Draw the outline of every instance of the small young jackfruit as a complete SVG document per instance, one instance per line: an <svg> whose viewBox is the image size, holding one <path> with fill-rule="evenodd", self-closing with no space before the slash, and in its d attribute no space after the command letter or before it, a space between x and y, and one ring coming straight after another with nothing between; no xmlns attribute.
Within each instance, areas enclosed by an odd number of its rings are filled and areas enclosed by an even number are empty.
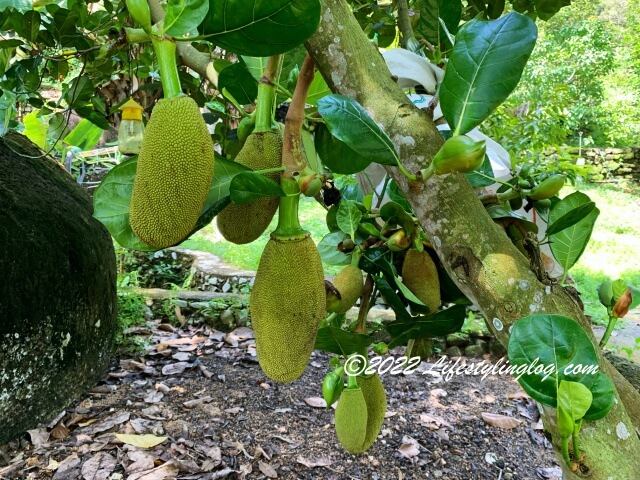
<svg viewBox="0 0 640 480"><path fill-rule="evenodd" d="M349 453L361 453L367 436L368 418L366 399L361 388L346 388L341 394L335 412L335 427L337 436L340 443Z"/></svg>
<svg viewBox="0 0 640 480"><path fill-rule="evenodd" d="M316 245L308 235L301 239L283 240L272 237L267 244L261 257L250 299L250 314L256 338L257 353L260 366L268 377L279 382L289 382L295 380L303 373L313 349L319 323L326 315L325 298L325 288L322 264Z"/></svg>
<svg viewBox="0 0 640 480"><path fill-rule="evenodd" d="M346 265L338 274L334 279L333 284L340 294L341 299L338 303L329 301L330 297L327 297L327 310L331 312L340 313L346 313L356 302L362 294L364 283L362 273L360 269L353 265Z"/></svg>
<svg viewBox="0 0 640 480"><path fill-rule="evenodd" d="M195 226L205 202L212 182L214 170L214 147L206 125L195 101L186 95L168 99L161 99L154 108L141 143L130 206L130 224L136 236L148 244L159 249L177 244L189 235Z"/></svg>
<svg viewBox="0 0 640 480"><path fill-rule="evenodd" d="M368 377L358 377L357 380L358 385L362 391L367 407L367 425L365 438L361 448L361 452L367 451L375 441L380 431L386 413L387 403L384 387L378 374Z"/></svg>
<svg viewBox="0 0 640 480"><path fill-rule="evenodd" d="M430 255L425 251L420 251L411 249L406 254L402 268L402 281L413 294L429 308L430 313L434 313L441 306L440 285L438 275L437 268Z"/></svg>
<svg viewBox="0 0 640 480"><path fill-rule="evenodd" d="M279 197L266 197L241 205L229 205L217 215L217 225L220 232L225 239L236 244L245 244L253 242L265 231L278 209ZM261 170L280 167L281 163L282 147L282 135L278 132L255 132L250 134L241 150L234 161L255 170ZM277 172L265 176L279 183L281 174Z"/></svg>

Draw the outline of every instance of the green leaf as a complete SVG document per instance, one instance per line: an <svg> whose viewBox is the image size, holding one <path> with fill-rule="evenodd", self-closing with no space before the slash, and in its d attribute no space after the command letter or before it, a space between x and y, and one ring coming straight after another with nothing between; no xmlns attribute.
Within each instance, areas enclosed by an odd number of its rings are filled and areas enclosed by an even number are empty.
<svg viewBox="0 0 640 480"><path fill-rule="evenodd" d="M65 90L62 95L62 98L70 108L75 108L84 106L91 101L93 95L94 89L92 82L87 76L79 76L81 77L76 77L63 89Z"/></svg>
<svg viewBox="0 0 640 480"><path fill-rule="evenodd" d="M614 304L619 300L621 296L625 294L625 293L628 288L627 284L623 279L619 279L611 283L613 284L611 285L612 293L612 299Z"/></svg>
<svg viewBox="0 0 640 480"><path fill-rule="evenodd" d="M584 420L593 421L603 418L610 411L614 404L615 400L614 385L610 378L606 375L600 372L596 377L594 384L590 388L593 398L592 404L587 412L584 416Z"/></svg>
<svg viewBox="0 0 640 480"><path fill-rule="evenodd" d="M371 161L361 156L345 143L334 137L325 125L319 125L316 131L315 138L315 148L324 165L334 173L343 174L347 175L362 171L371 164Z"/></svg>
<svg viewBox="0 0 640 480"><path fill-rule="evenodd" d="M397 321L410 321L412 318L405 305L393 286L392 288L390 281L386 277L377 275L373 277L374 282L386 304L394 311ZM361 265L363 256L361 258Z"/></svg>
<svg viewBox="0 0 640 480"><path fill-rule="evenodd" d="M496 108L503 102L516 87L536 41L537 31L535 23L528 17L515 13L510 13L498 19L486 21L477 18L468 22L459 30L453 50L447 66L444 78L439 90L441 107L446 120L456 134L465 134L481 123Z"/></svg>
<svg viewBox="0 0 640 480"><path fill-rule="evenodd" d="M93 196L94 212L94 217L103 223L114 239L123 247L141 251L153 251L157 250L136 237L131 228L129 221L129 208L137 164L137 157L133 157L113 168L109 171L95 191Z"/></svg>
<svg viewBox="0 0 640 480"><path fill-rule="evenodd" d="M422 0L419 12L419 20L415 31L435 47L440 47L440 50L445 50L450 44L446 38L446 34L440 23L439 18L443 20L449 32L454 35L458 29L462 14L462 5L460 0Z"/></svg>
<svg viewBox="0 0 640 480"><path fill-rule="evenodd" d="M381 219L388 223L390 226L396 224L400 226L404 229L407 236L413 235L415 228L415 223L410 215L405 210L401 204L394 202L387 202L380 210Z"/></svg>
<svg viewBox="0 0 640 480"><path fill-rule="evenodd" d="M99 113L93 108L88 106L78 107L74 109L77 114L83 118L85 118L98 127L103 130L110 130L111 126L105 117Z"/></svg>
<svg viewBox="0 0 640 480"><path fill-rule="evenodd" d="M22 133L41 149L45 150L47 142L48 122L40 114L39 110L35 109L23 118L24 129Z"/></svg>
<svg viewBox="0 0 640 480"><path fill-rule="evenodd" d="M232 202L237 205L251 202L266 197L274 197L285 196L279 184L261 174L253 172L241 172L234 176L230 185L230 194Z"/></svg>
<svg viewBox="0 0 640 480"><path fill-rule="evenodd" d="M590 214L596 207L595 202L589 202L571 210L556 220L547 227L546 236L550 236L574 225Z"/></svg>
<svg viewBox="0 0 640 480"><path fill-rule="evenodd" d="M24 45L24 42L20 39L16 38L12 38L14 39L2 40L0 42L0 49L9 49L20 46Z"/></svg>
<svg viewBox="0 0 640 480"><path fill-rule="evenodd" d="M525 391L538 402L555 408L557 404L557 386L561 380L579 382L589 388L596 382L597 371L586 371L587 368L595 369L598 365L597 355L589 338L579 324L570 318L559 315L535 314L519 319L512 327L508 348L508 359L512 367L517 367L514 374ZM578 371L573 368L578 366L584 370Z"/></svg>
<svg viewBox="0 0 640 480"><path fill-rule="evenodd" d="M207 36L208 41L228 51L243 55L266 57L286 52L299 45L309 38L316 30L320 20L321 8L319 0L271 0L267 1L251 0L209 0L209 11L199 28L201 34Z"/></svg>
<svg viewBox="0 0 640 480"><path fill-rule="evenodd" d="M593 396L590 390L584 385L578 382L566 381L561 381L559 385L557 399L558 409L563 409L569 413L573 423L583 418L586 413L589 409L593 400Z"/></svg>
<svg viewBox="0 0 640 480"><path fill-rule="evenodd" d="M325 264L332 265L347 265L351 263L351 254L347 254L339 250L338 246L346 239L350 237L341 231L326 234L318 244L318 250L322 260Z"/></svg>
<svg viewBox="0 0 640 480"><path fill-rule="evenodd" d="M131 228L129 221L129 208L137 166L137 157L132 157L110 170L94 193L94 217L104 224L114 239L123 247L141 251L152 251L157 250L136 237ZM190 235L210 223L214 216L230 203L229 189L232 178L237 174L248 170L248 168L229 160L224 159L216 155L214 170L214 179L204 206L197 223Z"/></svg>
<svg viewBox="0 0 640 480"><path fill-rule="evenodd" d="M587 216L572 226L565 229L553 235L549 236L551 250L554 257L566 272L575 264L582 254L590 238L596 220L600 212L596 207ZM582 192L574 192L563 199L551 210L549 217L549 223L552 224L570 211L591 202L590 198Z"/></svg>
<svg viewBox="0 0 640 480"><path fill-rule="evenodd" d="M484 160L482 164L475 172L467 173L466 176L472 187L477 188L485 187L496 183L493 178L494 174L489 157L486 154ZM490 177L492 178L485 178Z"/></svg>
<svg viewBox="0 0 640 480"><path fill-rule="evenodd" d="M209 10L209 0L169 0L166 8L166 14L164 20L165 33L175 37L179 37L195 30L198 26L205 18Z"/></svg>
<svg viewBox="0 0 640 480"><path fill-rule="evenodd" d="M344 200L340 202L336 217L337 224L340 229L351 237L351 239L355 241L355 235L359 224L362 219L362 214L358 208L355 201L349 200Z"/></svg>
<svg viewBox="0 0 640 480"><path fill-rule="evenodd" d="M315 73L314 78L312 82L309 87L308 92L306 103L310 104L315 106L319 100L331 94L331 91L325 81L320 72L319 71Z"/></svg>
<svg viewBox="0 0 640 480"><path fill-rule="evenodd" d="M322 116L325 124L333 136L346 144L359 155L369 161L386 165L397 165L398 160L394 145L386 134L360 105L359 103L348 97L341 95L329 95L317 101L318 111Z"/></svg>
<svg viewBox="0 0 640 480"><path fill-rule="evenodd" d="M377 275L379 273L383 273L388 279L392 279L397 276L395 269L392 264L392 254L387 248L370 248L365 250L359 261L359 268L364 271L373 275Z"/></svg>
<svg viewBox="0 0 640 480"><path fill-rule="evenodd" d="M447 309L431 315L424 315L404 320L399 320L386 325L386 329L393 338L392 342L389 343L389 349L399 345L410 339L431 338L443 336L460 330L466 317L466 307L462 305L455 305Z"/></svg>
<svg viewBox="0 0 640 480"><path fill-rule="evenodd" d="M339 355L347 355L361 351L369 346L374 340L371 336L362 334L356 334L334 327L325 327L318 329L314 349L336 354Z"/></svg>
<svg viewBox="0 0 640 480"><path fill-rule="evenodd" d="M251 74L244 62L239 61L224 68L219 74L218 87L221 92L225 88L233 96L236 101L243 105L251 104L257 98L258 90L258 83Z"/></svg>
<svg viewBox="0 0 640 480"><path fill-rule="evenodd" d="M68 145L76 147L83 151L90 150L99 142L103 132L103 129L97 126L90 121L85 119L84 119L64 138L63 142Z"/></svg>

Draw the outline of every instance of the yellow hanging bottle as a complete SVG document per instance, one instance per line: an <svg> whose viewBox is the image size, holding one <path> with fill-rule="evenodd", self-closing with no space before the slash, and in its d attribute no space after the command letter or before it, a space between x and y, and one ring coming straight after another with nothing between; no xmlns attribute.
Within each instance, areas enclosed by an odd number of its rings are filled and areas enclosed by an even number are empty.
<svg viewBox="0 0 640 480"><path fill-rule="evenodd" d="M119 108L122 112L122 117L118 133L118 148L121 154L130 155L137 155L143 138L144 130L144 125L142 121L142 115L143 107L131 98Z"/></svg>

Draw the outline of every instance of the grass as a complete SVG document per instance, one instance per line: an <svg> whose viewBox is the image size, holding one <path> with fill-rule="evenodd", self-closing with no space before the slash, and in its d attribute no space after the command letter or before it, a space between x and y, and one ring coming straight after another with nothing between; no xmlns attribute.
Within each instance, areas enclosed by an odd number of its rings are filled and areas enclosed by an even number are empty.
<svg viewBox="0 0 640 480"><path fill-rule="evenodd" d="M581 292L587 314L592 316L595 323L606 324L606 310L599 304L596 288L606 276L616 279L621 278L633 285L640 286L640 255L637 250L640 239L640 225L637 221L640 217L640 187L620 187L602 184L585 184L579 186L580 190L587 194L597 205L601 212L594 229L591 240L579 262L572 268L571 274L577 283L577 288ZM252 270L257 269L261 253L269 238L269 232L275 228L277 221L277 215L267 230L259 239L248 245L234 245L224 240L217 231L215 222L199 232L191 239L183 243L183 247L210 252L222 258L225 262L238 268ZM304 198L301 202L300 209L301 224L311 232L314 241L319 242L328 231L325 222L325 210L311 199ZM566 186L561 193L562 198L576 189ZM327 273L336 274L340 267L326 266Z"/></svg>

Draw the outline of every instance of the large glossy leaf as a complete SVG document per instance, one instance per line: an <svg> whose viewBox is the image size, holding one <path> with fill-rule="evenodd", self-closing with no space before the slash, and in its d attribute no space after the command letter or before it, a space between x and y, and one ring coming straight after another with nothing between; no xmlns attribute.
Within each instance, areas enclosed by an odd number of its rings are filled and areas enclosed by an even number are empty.
<svg viewBox="0 0 640 480"><path fill-rule="evenodd" d="M252 172L242 172L234 176L231 181L230 188L230 193L231 199L234 204L240 204L249 203L265 197L285 196L279 184L263 175Z"/></svg>
<svg viewBox="0 0 640 480"><path fill-rule="evenodd" d="M594 384L590 388L593 398L591 406L583 418L590 421L594 421L604 417L611 409L615 401L614 385L611 379L606 375L600 372L596 377Z"/></svg>
<svg viewBox="0 0 640 480"><path fill-rule="evenodd" d="M508 356L511 367L516 367L516 379L520 368L525 372L518 380L523 389L538 402L555 408L557 404L557 387L561 380L579 382L591 389L596 381L598 372L577 371L573 368L579 365L581 369L597 367L598 361L595 350L589 338L579 324L570 318L559 315L534 314L521 319L512 326L508 349Z"/></svg>
<svg viewBox="0 0 640 480"><path fill-rule="evenodd" d="M524 68L536 42L537 30L535 23L528 17L515 13L510 13L498 19L486 21L477 18L470 21L460 28L439 92L442 110L447 121L456 134L464 134L476 127L496 108L502 103L517 86Z"/></svg>
<svg viewBox="0 0 640 480"><path fill-rule="evenodd" d="M94 212L94 217L104 224L112 236L121 246L141 251L152 251L157 250L136 237L131 228L129 221L129 208L137 164L137 157L133 157L111 169L103 179L93 196Z"/></svg>
<svg viewBox="0 0 640 480"><path fill-rule="evenodd" d="M596 207L595 202L589 202L571 210L548 225L546 235L549 236L560 232L561 231L574 225L589 215Z"/></svg>
<svg viewBox="0 0 640 480"><path fill-rule="evenodd" d="M591 406L593 398L591 391L584 385L578 382L565 381L561 381L558 389L557 404L559 409L562 408L567 411L574 422L583 418Z"/></svg>
<svg viewBox="0 0 640 480"><path fill-rule="evenodd" d="M221 92L225 88L233 97L236 101L242 105L250 104L257 98L258 90L258 83L254 78L244 62L240 61L226 67L220 72L218 82L218 87Z"/></svg>
<svg viewBox="0 0 640 480"><path fill-rule="evenodd" d="M23 117L24 129L22 133L41 149L46 149L47 138L46 137L48 130L48 121L42 116L38 110L34 110Z"/></svg>
<svg viewBox="0 0 640 480"><path fill-rule="evenodd" d="M316 151L322 161L322 163L334 173L343 174L351 174L360 172L370 165L371 161L363 157L357 153L348 145L334 137L325 125L320 125L316 131L314 142Z"/></svg>
<svg viewBox="0 0 640 480"><path fill-rule="evenodd" d="M347 355L361 351L372 343L374 339L368 335L351 333L336 327L323 327L318 330L314 348L323 351L340 355Z"/></svg>
<svg viewBox="0 0 640 480"><path fill-rule="evenodd" d="M166 13L164 20L165 33L175 37L182 36L197 29L198 25L203 21L209 9L209 0L169 0L167 6L165 7Z"/></svg>
<svg viewBox="0 0 640 480"><path fill-rule="evenodd" d="M319 0L224 0L209 0L209 11L199 28L200 33L206 36L208 41L228 51L244 55L265 57L286 52L301 44L314 33L319 23L321 10Z"/></svg>
<svg viewBox="0 0 640 480"><path fill-rule="evenodd" d="M132 157L110 170L94 193L93 199L94 205L94 217L104 224L114 239L123 247L143 251L150 251L157 250L136 237L131 228L129 221L129 209L137 165L137 157ZM236 174L249 169L235 162L216 156L214 170L214 179L203 209L194 229L190 235L210 223L214 216L230 203L229 191L231 181Z"/></svg>
<svg viewBox="0 0 640 480"><path fill-rule="evenodd" d="M368 161L388 165L397 165L398 160L393 143L387 135L369 115L357 101L342 95L329 95L317 101L318 111L322 116L325 124L333 136L346 144L359 155Z"/></svg>
<svg viewBox="0 0 640 480"><path fill-rule="evenodd" d="M389 344L390 349L411 339L431 338L442 336L459 331L463 324L466 317L466 307L462 305L455 305L447 309L431 315L424 315L396 321L386 325L387 330L393 339Z"/></svg>
<svg viewBox="0 0 640 480"><path fill-rule="evenodd" d="M318 250L322 260L325 264L332 265L347 265L351 263L351 254L347 254L339 250L339 246L345 239L349 238L348 235L341 231L335 231L324 236L318 244Z"/></svg>
<svg viewBox="0 0 640 480"><path fill-rule="evenodd" d="M104 130L87 119L83 119L65 138L63 141L67 145L76 147L83 151L90 150L95 147L99 141Z"/></svg>
<svg viewBox="0 0 640 480"><path fill-rule="evenodd" d="M596 220L600 212L596 207L588 215L578 222L571 226L549 237L551 243L550 247L554 257L562 267L565 272L569 270L577 261L583 253L590 238ZM585 194L581 192L574 192L563 199L553 208L549 216L549 223L552 225L557 221L571 211L591 202L590 198Z"/></svg>
<svg viewBox="0 0 640 480"><path fill-rule="evenodd" d="M440 46L442 51L448 42L445 42L446 34L440 23L440 18L444 22L450 34L455 35L458 29L462 14L462 4L460 0L420 0L419 20L415 30L420 35L436 47Z"/></svg>

